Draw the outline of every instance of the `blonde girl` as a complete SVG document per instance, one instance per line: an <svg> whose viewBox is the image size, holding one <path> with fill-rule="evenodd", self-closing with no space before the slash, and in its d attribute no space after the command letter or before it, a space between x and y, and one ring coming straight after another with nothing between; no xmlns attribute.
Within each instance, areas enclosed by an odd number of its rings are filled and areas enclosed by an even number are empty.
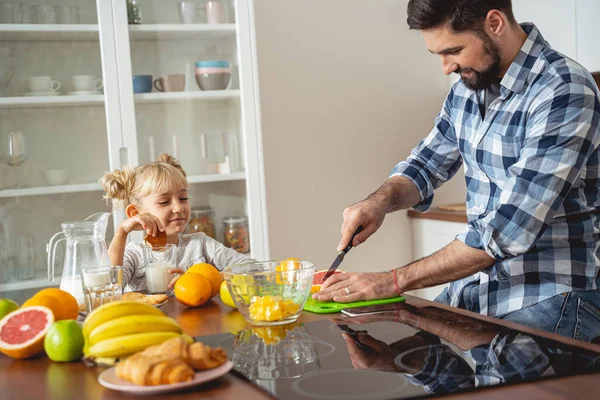
<svg viewBox="0 0 600 400"><path fill-rule="evenodd" d="M112 201L114 208L124 207L127 219L120 224L109 247L109 255L112 265L120 265L123 269L123 279L127 290L146 290L146 282L143 268L142 244L132 242L127 243L127 236L134 231L146 231L155 237L159 230L167 233L167 243L177 245L177 267L168 272L180 274L194 264L205 262L213 265L220 270L226 266L253 260L225 246L202 233L184 235L185 228L190 218L190 205L188 197L188 184L184 170L176 159L167 154L160 154L158 161L132 168L126 168L107 173L101 178L100 183L106 193L104 197ZM170 282L171 288L179 275Z"/></svg>

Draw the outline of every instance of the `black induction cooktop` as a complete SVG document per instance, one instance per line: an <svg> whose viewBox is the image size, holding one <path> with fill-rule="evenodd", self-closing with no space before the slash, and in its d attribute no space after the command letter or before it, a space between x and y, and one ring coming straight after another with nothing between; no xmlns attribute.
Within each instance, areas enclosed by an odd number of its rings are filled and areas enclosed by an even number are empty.
<svg viewBox="0 0 600 400"><path fill-rule="evenodd" d="M278 398L285 399L361 400L366 399L405 399L439 395L479 389L489 386L504 385L570 375L600 372L600 354L478 320L433 307L416 308L405 304L397 311L350 319L340 318L272 327L257 327L241 331L237 335L223 334L196 338L206 344L225 348L237 372Z"/></svg>

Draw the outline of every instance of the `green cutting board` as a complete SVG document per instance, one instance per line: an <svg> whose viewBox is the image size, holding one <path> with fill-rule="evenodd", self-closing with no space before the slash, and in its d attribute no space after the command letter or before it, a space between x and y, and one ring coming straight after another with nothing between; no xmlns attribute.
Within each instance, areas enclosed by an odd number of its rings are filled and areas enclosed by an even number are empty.
<svg viewBox="0 0 600 400"><path fill-rule="evenodd" d="M323 314L335 313L339 312L343 309L354 308L382 304L387 304L401 302L406 299L403 297L397 297L391 298L347 303L325 302L315 300L310 297L304 305L304 310L312 313Z"/></svg>

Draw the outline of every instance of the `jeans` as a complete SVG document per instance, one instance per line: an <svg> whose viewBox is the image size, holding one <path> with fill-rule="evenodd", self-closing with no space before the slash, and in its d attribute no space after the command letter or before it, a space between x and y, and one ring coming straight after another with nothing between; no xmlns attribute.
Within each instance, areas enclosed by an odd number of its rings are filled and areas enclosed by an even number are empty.
<svg viewBox="0 0 600 400"><path fill-rule="evenodd" d="M591 291L575 291L561 294L540 302L536 304L500 317L501 319L583 341L590 342L600 337L600 289ZM479 288L478 283L473 283L465 287L460 300L459 307L476 313L480 313L479 300ZM444 304L451 303L447 288L434 300Z"/></svg>

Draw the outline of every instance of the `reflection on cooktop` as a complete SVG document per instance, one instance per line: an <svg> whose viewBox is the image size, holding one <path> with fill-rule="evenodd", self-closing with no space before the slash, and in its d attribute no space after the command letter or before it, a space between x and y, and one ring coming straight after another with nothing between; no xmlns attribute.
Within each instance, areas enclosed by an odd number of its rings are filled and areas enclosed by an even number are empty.
<svg viewBox="0 0 600 400"><path fill-rule="evenodd" d="M225 334L197 338L210 345L223 347L228 353L236 371L277 397L284 399L401 399L444 394L501 384L510 384L550 377L600 372L600 354L564 345L554 341L523 333L433 307L417 308L403 304L402 309L392 312L352 318L333 317L329 320L272 327L257 327L241 331L237 335Z"/></svg>

